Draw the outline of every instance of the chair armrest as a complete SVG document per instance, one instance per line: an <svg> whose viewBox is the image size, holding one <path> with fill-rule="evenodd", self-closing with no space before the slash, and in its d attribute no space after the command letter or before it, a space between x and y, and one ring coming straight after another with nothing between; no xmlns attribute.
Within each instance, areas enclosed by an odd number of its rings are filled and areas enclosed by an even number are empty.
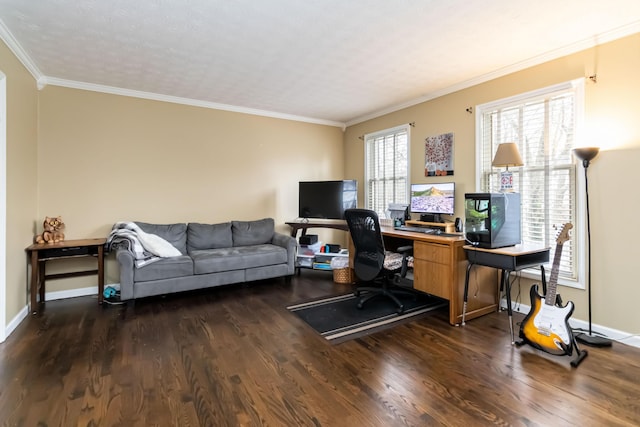
<svg viewBox="0 0 640 427"><path fill-rule="evenodd" d="M405 246L397 247L396 252L404 254L407 254L413 252L413 247L412 245L409 245Z"/></svg>
<svg viewBox="0 0 640 427"><path fill-rule="evenodd" d="M116 258L118 262L120 270L120 292L121 300L126 300L133 299L134 295L133 288L133 281L135 265L135 260L132 253L125 249L118 249L116 252Z"/></svg>

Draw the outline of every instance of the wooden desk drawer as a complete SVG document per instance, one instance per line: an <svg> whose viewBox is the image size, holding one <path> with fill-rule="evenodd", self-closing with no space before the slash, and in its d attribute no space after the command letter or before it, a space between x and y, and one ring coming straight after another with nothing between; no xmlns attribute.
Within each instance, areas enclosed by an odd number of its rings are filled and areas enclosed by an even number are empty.
<svg viewBox="0 0 640 427"><path fill-rule="evenodd" d="M414 258L444 264L450 264L451 248L449 245L443 244L420 242L415 242L414 247Z"/></svg>
<svg viewBox="0 0 640 427"><path fill-rule="evenodd" d="M414 265L414 285L415 289L449 300L451 297L451 274L450 267L447 265L420 260L415 260Z"/></svg>
<svg viewBox="0 0 640 427"><path fill-rule="evenodd" d="M39 250L38 254L38 258L42 260L47 259L70 257L79 256L85 256L94 254L98 251L88 246L78 246L76 247L62 247Z"/></svg>

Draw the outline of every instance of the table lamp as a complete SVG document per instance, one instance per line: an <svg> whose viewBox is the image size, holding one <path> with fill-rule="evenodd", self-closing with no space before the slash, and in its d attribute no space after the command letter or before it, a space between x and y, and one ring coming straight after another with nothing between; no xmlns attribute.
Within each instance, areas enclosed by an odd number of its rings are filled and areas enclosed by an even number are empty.
<svg viewBox="0 0 640 427"><path fill-rule="evenodd" d="M512 142L507 142L499 145L493 160L492 165L494 167L506 167L505 171L501 172L500 177L500 192L513 192L513 174L509 170L509 166L523 166L523 162L516 143Z"/></svg>

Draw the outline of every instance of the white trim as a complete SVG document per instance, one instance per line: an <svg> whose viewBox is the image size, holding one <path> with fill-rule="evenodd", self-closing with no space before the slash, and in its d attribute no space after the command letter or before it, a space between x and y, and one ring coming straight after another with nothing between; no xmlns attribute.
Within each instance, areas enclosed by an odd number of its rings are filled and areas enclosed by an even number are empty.
<svg viewBox="0 0 640 427"><path fill-rule="evenodd" d="M603 335L610 339L617 341L624 344L640 348L640 335L622 331L615 329L592 323L592 332ZM588 321L578 319L571 317L569 323L571 328L578 329L588 330L589 326ZM525 315L529 313L532 306L512 301L512 309L514 312L521 313ZM507 306L506 299L502 298L500 302L501 309L506 310ZM505 333L508 329L508 326L505 327Z"/></svg>
<svg viewBox="0 0 640 427"><path fill-rule="evenodd" d="M368 184L369 176L367 162L369 158L367 151L368 147L367 142L368 139L374 139L384 135L395 134L404 131L407 135L407 179L406 194L407 200L409 200L410 194L411 170L411 127L410 123L407 123L390 128L366 134L363 137L364 171L364 207L369 206L369 196L367 182Z"/></svg>
<svg viewBox="0 0 640 427"><path fill-rule="evenodd" d="M43 77L38 80L38 87L41 88L50 85L78 89L90 91L158 101L192 106L247 114L274 118L316 124L338 127L344 130L346 125L341 122L319 119L276 112L218 103L167 95L96 84L62 79L51 77Z"/></svg>
<svg viewBox="0 0 640 427"><path fill-rule="evenodd" d="M440 89L410 101L373 112L369 114L352 119L346 122L347 127L388 114L434 99L465 89L520 71L581 51L640 32L640 21L636 22L575 43L499 69L494 71L445 88Z"/></svg>
<svg viewBox="0 0 640 427"><path fill-rule="evenodd" d="M25 67L34 78L37 81L43 76L37 65L33 62L29 56L20 45L1 19L0 20L0 37L18 59Z"/></svg>
<svg viewBox="0 0 640 427"><path fill-rule="evenodd" d="M29 308L26 304L20 311L6 326L0 333L4 332L6 337L9 337L12 332L22 323L29 313Z"/></svg>
<svg viewBox="0 0 640 427"><path fill-rule="evenodd" d="M7 118L6 99L6 76L0 71L0 189L2 189L0 200L0 343L4 342L6 338L6 316L7 292L6 283L7 279L6 260L7 253L6 248L7 241L6 234L7 210L7 159L6 155L7 149L7 129L6 122Z"/></svg>
<svg viewBox="0 0 640 427"><path fill-rule="evenodd" d="M92 286L94 287L89 287L73 289L60 291L48 292L45 295L45 301L51 301L63 299L79 297L86 296L97 296L98 292L98 286ZM107 287L105 284L105 288Z"/></svg>
<svg viewBox="0 0 640 427"><path fill-rule="evenodd" d="M88 287L63 291L49 292L45 293L45 301L51 301L69 298L88 296L96 296L97 299L98 286ZM0 331L0 335L4 332L7 338L21 323L29 315L30 311L28 305L25 305L15 317L4 327ZM114 286L112 285L105 285L105 289L108 286Z"/></svg>
<svg viewBox="0 0 640 427"><path fill-rule="evenodd" d="M575 97L575 131L574 146L579 146L581 137L583 133L584 113L584 94L585 78L578 78L572 80L484 103L475 106L475 192L482 192L480 186L482 175L482 128L483 114L488 111L507 108L519 105L533 98L549 97L554 94L573 90ZM577 163L574 156L574 162L576 169L575 219L574 230L576 239L575 264L577 277L575 280L564 277L558 277L558 285L579 289L586 289L586 256L587 252L586 243L586 222L585 215L581 213L586 211L584 173L581 164ZM540 275L532 270L522 272L523 277L537 279Z"/></svg>

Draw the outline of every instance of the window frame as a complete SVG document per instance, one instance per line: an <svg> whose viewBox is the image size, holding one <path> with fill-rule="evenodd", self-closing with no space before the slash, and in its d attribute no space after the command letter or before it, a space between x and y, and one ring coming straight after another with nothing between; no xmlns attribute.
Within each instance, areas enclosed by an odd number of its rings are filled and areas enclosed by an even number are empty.
<svg viewBox="0 0 640 427"><path fill-rule="evenodd" d="M523 105L529 102L543 98L548 98L561 93L573 92L574 98L574 125L572 147L578 146L582 132L584 112L584 79L573 80L531 91L500 99L476 106L476 139L475 143L476 161L476 183L475 187L477 192L498 191L495 189L483 188L483 177L484 173L497 174L504 169L489 167L488 173L483 168L483 130L484 114L497 109L505 109ZM571 165L575 181L575 185L573 221L573 233L574 278L560 274L558 278L558 284L572 288L585 289L586 265L586 221L585 216L586 208L584 175L576 158L572 154ZM548 276L550 274L553 260L553 255L556 245L554 240L549 239L548 244L551 248L551 255L549 263L545 264L545 270ZM536 280L540 280L540 273L538 269L527 269L522 272L522 276ZM548 177L548 168L545 173ZM490 185L487 179L486 186ZM522 172L519 167L518 172Z"/></svg>
<svg viewBox="0 0 640 427"><path fill-rule="evenodd" d="M370 191L371 187L369 182L372 178L370 172L370 160L371 156L369 155L370 145L373 140L403 133L406 133L407 146L406 165L406 170L404 195L405 201L399 201L396 199L387 203L408 203L409 198L410 180L411 174L410 170L411 148L411 134L410 125L409 123L366 134L363 137L364 142L363 146L364 156L364 208L375 210L378 214L380 218L386 218L387 214L386 208L381 212L373 208ZM397 157L394 155L394 164L397 164Z"/></svg>

